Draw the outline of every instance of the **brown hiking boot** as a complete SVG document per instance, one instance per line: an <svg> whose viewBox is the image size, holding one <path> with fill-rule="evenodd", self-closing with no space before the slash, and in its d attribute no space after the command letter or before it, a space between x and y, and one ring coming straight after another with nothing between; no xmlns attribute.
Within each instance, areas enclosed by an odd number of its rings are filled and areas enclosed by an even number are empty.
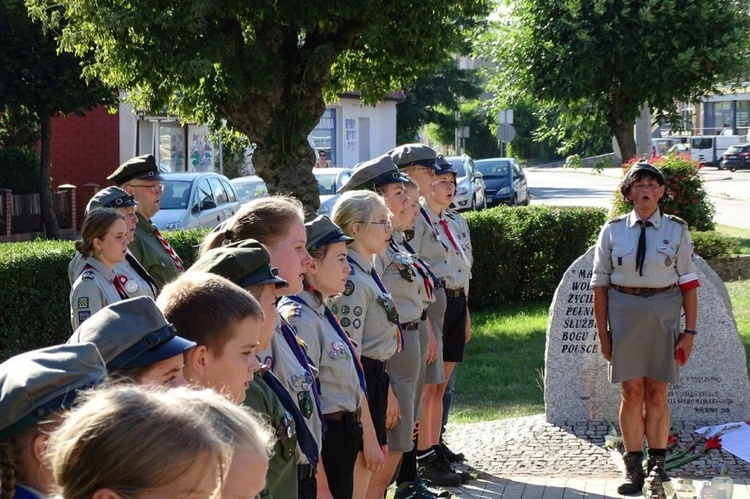
<svg viewBox="0 0 750 499"><path fill-rule="evenodd" d="M642 457L642 453L634 453L628 452L623 457L626 469L624 482L617 488L617 492L622 495L627 495L642 494L642 490L645 478L643 468Z"/></svg>

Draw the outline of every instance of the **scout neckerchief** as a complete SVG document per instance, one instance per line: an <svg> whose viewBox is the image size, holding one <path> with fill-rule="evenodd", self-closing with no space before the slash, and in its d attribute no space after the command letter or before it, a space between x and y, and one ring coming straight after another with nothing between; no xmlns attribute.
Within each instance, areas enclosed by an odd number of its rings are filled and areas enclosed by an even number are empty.
<svg viewBox="0 0 750 499"><path fill-rule="evenodd" d="M122 275L115 275L115 276L112 282L119 295L122 300L125 300L129 298L129 296L125 289L125 284L128 280L126 276ZM86 271L86 270L97 271L91 264L86 264L83 270Z"/></svg>
<svg viewBox="0 0 750 499"><path fill-rule="evenodd" d="M313 381L311 388L314 398L316 404L316 408L320 418L323 428L323 433L325 433L326 427L321 408L321 404L319 396L319 392L320 388L319 383L311 368L312 361L302 347L299 342L293 328L278 312L277 315L281 320L281 331L284 339L290 348L298 362L310 376Z"/></svg>
<svg viewBox="0 0 750 499"><path fill-rule="evenodd" d="M324 310L324 314L328 322L339 337L347 346L352 357L354 363L360 386L365 394L367 395L366 385L362 365L350 339L341 326L338 320L327 306L323 304ZM305 301L302 297L294 295L292 296L286 296L286 298L297 303L302 304L310 308L313 312L317 313L316 309Z"/></svg>
<svg viewBox="0 0 750 499"><path fill-rule="evenodd" d="M390 296L390 295L377 274L377 273L373 267L369 272L360 266L351 256L347 256L347 261L351 264L357 265L363 271L371 276L377 286L384 295L388 296L392 306L395 308L395 304ZM403 332L400 325L396 319L395 325L397 326L397 352L401 352L403 348Z"/></svg>
<svg viewBox="0 0 750 499"><path fill-rule="evenodd" d="M441 218L438 223L443 227L445 233L454 249L459 252L464 262L468 266L469 264L469 260L463 249L461 245L453 234L446 219L445 218Z"/></svg>
<svg viewBox="0 0 750 499"><path fill-rule="evenodd" d="M423 206L420 206L420 211L422 216L426 221L433 232L433 235L437 241L441 244L446 251L449 249L441 239L437 230L433 224L430 217Z"/></svg>
<svg viewBox="0 0 750 499"><path fill-rule="evenodd" d="M404 247L413 257L413 264L417 271L423 279L426 294L429 300L433 298L433 291L435 287L439 286L439 281L435 275L432 272L428 264L425 263L417 254L412 246L404 238L402 242Z"/></svg>
<svg viewBox="0 0 750 499"><path fill-rule="evenodd" d="M269 370L264 370L261 376L268 386L276 395L287 412L291 415L295 422L298 441L300 448L307 458L313 468L317 467L319 451L317 444L307 425L307 424L298 407L288 391L273 373Z"/></svg>
<svg viewBox="0 0 750 499"><path fill-rule="evenodd" d="M157 238L163 247L166 253L170 256L179 272L184 272L185 270L184 266L182 261L170 244L163 236L158 229L153 223L152 225L154 234Z"/></svg>

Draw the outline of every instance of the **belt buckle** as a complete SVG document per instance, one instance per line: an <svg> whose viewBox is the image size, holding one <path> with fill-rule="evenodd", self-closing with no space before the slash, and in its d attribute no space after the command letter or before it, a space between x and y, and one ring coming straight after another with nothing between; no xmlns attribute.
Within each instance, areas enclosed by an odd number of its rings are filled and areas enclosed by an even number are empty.
<svg viewBox="0 0 750 499"><path fill-rule="evenodd" d="M639 296L646 298L653 296L655 293L655 291L651 289L647 288L641 288L639 294Z"/></svg>

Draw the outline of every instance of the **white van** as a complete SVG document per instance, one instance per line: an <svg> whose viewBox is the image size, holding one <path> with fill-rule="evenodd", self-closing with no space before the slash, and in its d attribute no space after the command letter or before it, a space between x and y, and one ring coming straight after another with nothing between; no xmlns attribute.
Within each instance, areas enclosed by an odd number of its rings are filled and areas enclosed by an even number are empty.
<svg viewBox="0 0 750 499"><path fill-rule="evenodd" d="M721 159L723 154L730 146L747 142L747 137L734 135L708 135L706 136L696 136L691 138L691 159L703 165L715 166L722 170Z"/></svg>

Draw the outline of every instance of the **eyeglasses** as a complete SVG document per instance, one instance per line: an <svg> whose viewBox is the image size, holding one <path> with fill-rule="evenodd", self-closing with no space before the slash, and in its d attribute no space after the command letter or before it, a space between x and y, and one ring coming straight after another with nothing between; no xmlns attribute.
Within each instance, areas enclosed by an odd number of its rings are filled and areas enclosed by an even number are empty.
<svg viewBox="0 0 750 499"><path fill-rule="evenodd" d="M385 233L386 232L392 232L393 230L392 220L385 220L385 221L371 222L372 224L383 225Z"/></svg>
<svg viewBox="0 0 750 499"><path fill-rule="evenodd" d="M153 185L141 185L131 184L131 187L136 187L149 189L151 192L155 193L159 193L164 191L165 187L165 185L160 183L161 184Z"/></svg>

